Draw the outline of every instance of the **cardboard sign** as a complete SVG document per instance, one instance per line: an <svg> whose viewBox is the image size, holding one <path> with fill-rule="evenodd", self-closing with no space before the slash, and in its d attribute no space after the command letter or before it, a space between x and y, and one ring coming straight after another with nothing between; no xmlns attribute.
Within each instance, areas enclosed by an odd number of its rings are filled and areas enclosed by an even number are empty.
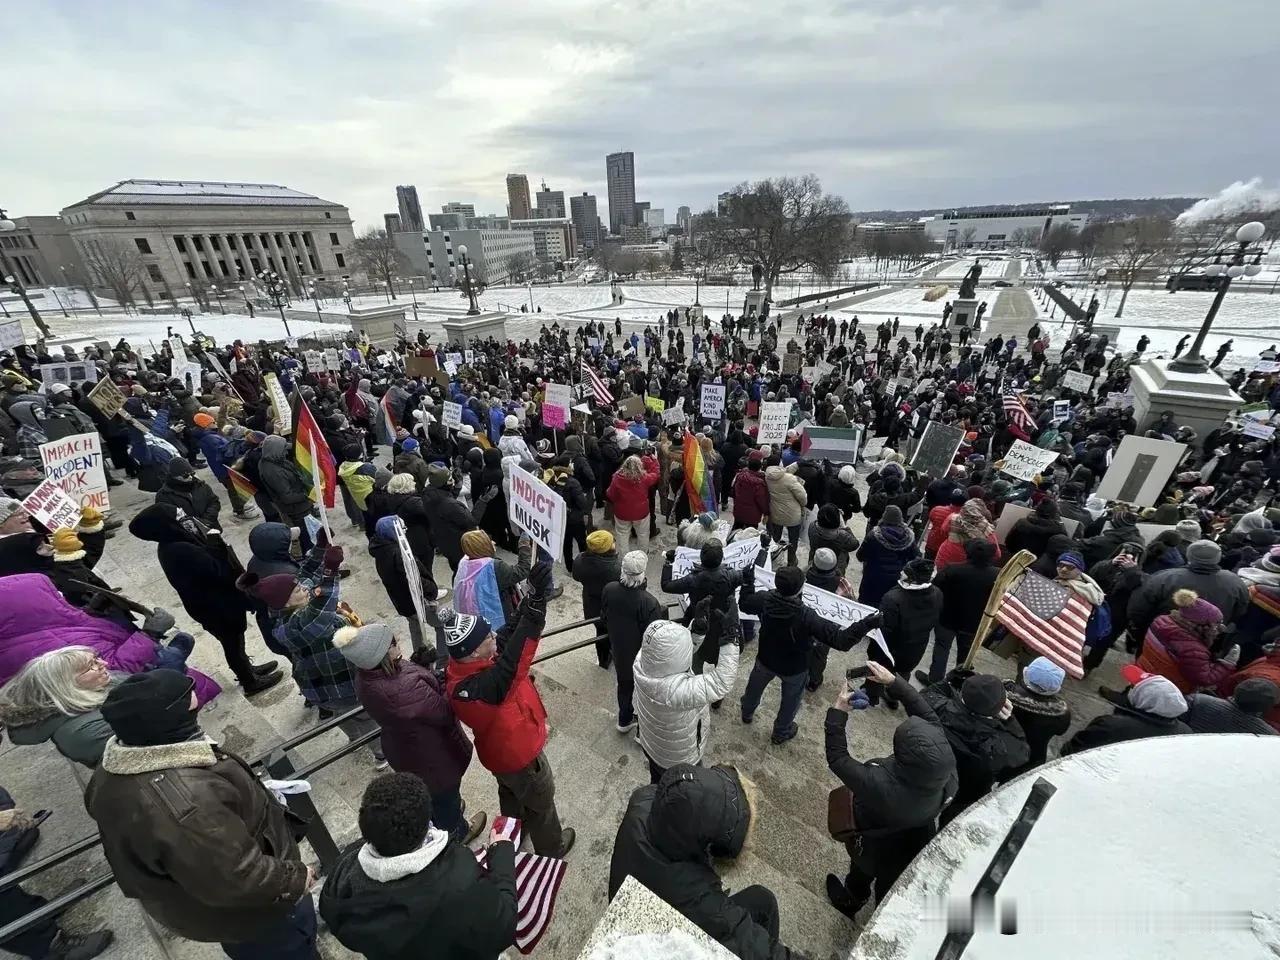
<svg viewBox="0 0 1280 960"><path fill-rule="evenodd" d="M410 377L430 377L434 375L438 368L434 358L412 355L405 355L404 360L405 373Z"/></svg>
<svg viewBox="0 0 1280 960"><path fill-rule="evenodd" d="M669 426L685 422L687 418L683 405L675 405L663 411L661 416L662 424Z"/></svg>
<svg viewBox="0 0 1280 960"><path fill-rule="evenodd" d="M1003 460L1000 472L1023 481L1031 481L1035 476L1043 474L1044 470L1060 456L1056 451L1043 449L1021 440L1015 440Z"/></svg>
<svg viewBox="0 0 1280 960"><path fill-rule="evenodd" d="M569 418L569 410L572 404L571 387L566 384L548 382L545 387L542 416L545 425L554 429L564 429Z"/></svg>
<svg viewBox="0 0 1280 960"><path fill-rule="evenodd" d="M73 435L39 445L46 481L55 483L74 501L82 507L91 506L105 513L110 507L100 436L97 432Z"/></svg>
<svg viewBox="0 0 1280 960"><path fill-rule="evenodd" d="M703 419L712 420L718 420L724 415L726 394L726 386L722 384L703 384L701 388L700 407L700 415Z"/></svg>
<svg viewBox="0 0 1280 960"><path fill-rule="evenodd" d="M1242 432L1249 437L1267 440L1271 439L1275 432L1275 427L1264 424L1252 419L1244 420Z"/></svg>
<svg viewBox="0 0 1280 960"><path fill-rule="evenodd" d="M1088 393L1092 388L1095 378L1078 371L1065 371L1062 376L1061 384L1065 389L1069 389L1084 393Z"/></svg>
<svg viewBox="0 0 1280 960"><path fill-rule="evenodd" d="M644 401L641 397L635 396L631 396L626 398L619 403L620 408L629 419L638 416L643 416L645 409Z"/></svg>
<svg viewBox="0 0 1280 960"><path fill-rule="evenodd" d="M1101 499L1126 503L1139 507L1154 506L1163 488L1181 461L1187 449L1186 444L1129 435L1124 437L1104 475L1095 495Z"/></svg>
<svg viewBox="0 0 1280 960"><path fill-rule="evenodd" d="M87 394L87 399L97 407L105 417L111 418L121 411L126 399L124 394L115 383L108 379L103 379Z"/></svg>
<svg viewBox="0 0 1280 960"><path fill-rule="evenodd" d="M658 397L650 396L646 394L645 399L645 409L661 414L666 408L665 401Z"/></svg>
<svg viewBox="0 0 1280 960"><path fill-rule="evenodd" d="M462 409L460 403L449 401L444 401L441 422L446 428L457 429L461 426L461 417Z"/></svg>
<svg viewBox="0 0 1280 960"><path fill-rule="evenodd" d="M25 338L20 319L0 320L0 350L7 350L25 343Z"/></svg>
<svg viewBox="0 0 1280 960"><path fill-rule="evenodd" d="M180 336L174 336L169 338L165 341L168 345L173 358L180 361L186 359L187 355L185 345Z"/></svg>
<svg viewBox="0 0 1280 960"><path fill-rule="evenodd" d="M267 389L277 433L283 436L288 435L291 428L291 420L292 416L288 398L275 373L265 373L264 380Z"/></svg>
<svg viewBox="0 0 1280 960"><path fill-rule="evenodd" d="M81 507L57 483L46 479L22 502L24 509L48 529L53 531L63 527L74 528L78 526L81 516Z"/></svg>
<svg viewBox="0 0 1280 960"><path fill-rule="evenodd" d="M530 536L534 542L556 558L561 554L567 516L565 501L546 484L518 466L511 466L510 493L508 500L508 517L515 526Z"/></svg>
<svg viewBox="0 0 1280 960"><path fill-rule="evenodd" d="M790 402L767 401L761 404L757 445L781 444L785 442L789 426L791 406Z"/></svg>
<svg viewBox="0 0 1280 960"><path fill-rule="evenodd" d="M937 421L929 421L912 457L911 466L915 469L935 478L945 476L952 464L956 453L964 437L964 433L962 429L945 425Z"/></svg>
<svg viewBox="0 0 1280 960"><path fill-rule="evenodd" d="M327 348L323 352L324 369L331 372L338 372L341 368L341 358L336 348Z"/></svg>
<svg viewBox="0 0 1280 960"><path fill-rule="evenodd" d="M785 375L797 374L800 372L802 356L799 353L789 352L783 355L781 371Z"/></svg>
<svg viewBox="0 0 1280 960"><path fill-rule="evenodd" d="M426 607L422 587L420 569L407 537L406 523L397 515L394 519L394 528L407 583L416 615L423 635L428 637L433 631L426 621Z"/></svg>
<svg viewBox="0 0 1280 960"><path fill-rule="evenodd" d="M829 622L845 627L857 622L876 612L876 608L857 603L853 600L806 583L801 591L804 605ZM773 590L775 579L773 572L756 567L756 590ZM874 629L867 635L876 642L892 664L894 659L879 629Z"/></svg>

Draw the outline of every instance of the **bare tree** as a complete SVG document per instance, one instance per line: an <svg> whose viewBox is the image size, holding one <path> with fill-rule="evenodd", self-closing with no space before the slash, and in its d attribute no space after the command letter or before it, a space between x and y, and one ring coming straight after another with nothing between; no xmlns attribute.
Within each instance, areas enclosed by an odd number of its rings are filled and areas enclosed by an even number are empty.
<svg viewBox="0 0 1280 960"><path fill-rule="evenodd" d="M1038 243L1038 247L1053 268L1057 268L1062 257L1068 252L1078 246L1079 232L1076 228L1069 224L1057 224L1045 233ZM1033 250L1037 244L1032 244Z"/></svg>
<svg viewBox="0 0 1280 960"><path fill-rule="evenodd" d="M1080 256L1081 268L1086 271L1090 268L1098 251L1099 245L1110 224L1104 221L1089 221L1078 233L1076 240L1076 248Z"/></svg>
<svg viewBox="0 0 1280 960"><path fill-rule="evenodd" d="M515 282L522 282L533 273L537 265L536 257L526 250L509 255L504 262L508 280Z"/></svg>
<svg viewBox="0 0 1280 960"><path fill-rule="evenodd" d="M1205 219L1175 224L1169 258L1170 292L1177 292L1182 279L1193 270L1213 261L1216 252L1233 239L1236 224L1220 219Z"/></svg>
<svg viewBox="0 0 1280 960"><path fill-rule="evenodd" d="M1009 238L1012 246L1016 249L1029 250L1035 250L1040 246L1041 234L1036 228L1022 227L1012 232Z"/></svg>
<svg viewBox="0 0 1280 960"><path fill-rule="evenodd" d="M959 235L959 249L967 249L972 246L977 234L977 227L969 226L962 229Z"/></svg>
<svg viewBox="0 0 1280 960"><path fill-rule="evenodd" d="M842 198L824 193L817 177L811 174L799 178L785 177L741 184L733 189L726 216L714 220L715 240L725 254L744 266L759 264L764 272L766 297L770 297L774 285L781 275L807 268L823 270L842 259L848 247L849 210Z"/></svg>
<svg viewBox="0 0 1280 960"><path fill-rule="evenodd" d="M636 253L619 251L615 259L614 271L619 275L633 276L640 270L642 265L640 257Z"/></svg>
<svg viewBox="0 0 1280 960"><path fill-rule="evenodd" d="M1138 218L1130 220L1112 223L1100 239L1099 246L1108 270L1107 281L1115 280L1121 285L1122 295L1114 316L1121 318L1130 291L1135 282L1143 275L1152 275L1168 256L1172 226L1168 220L1157 218Z"/></svg>
<svg viewBox="0 0 1280 960"><path fill-rule="evenodd" d="M397 274L408 273L408 262L402 252L396 247L393 237L384 229L371 229L353 241L351 251L356 268L365 273L373 280L390 288L391 298L396 299L394 280Z"/></svg>
<svg viewBox="0 0 1280 960"><path fill-rule="evenodd" d="M141 256L135 246L116 239L89 240L81 246L83 258L92 278L98 285L110 290L122 307L136 306L135 294L143 289L146 268Z"/></svg>

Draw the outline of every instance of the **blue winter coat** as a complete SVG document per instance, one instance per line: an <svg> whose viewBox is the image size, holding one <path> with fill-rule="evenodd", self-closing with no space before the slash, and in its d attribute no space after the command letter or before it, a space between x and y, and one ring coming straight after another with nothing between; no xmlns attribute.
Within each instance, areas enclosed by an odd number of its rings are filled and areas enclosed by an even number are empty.
<svg viewBox="0 0 1280 960"><path fill-rule="evenodd" d="M901 571L909 561L920 556L910 529L904 528L890 528L876 526L854 554L863 565L862 576L857 599L859 603L878 607L885 594L896 585Z"/></svg>
<svg viewBox="0 0 1280 960"><path fill-rule="evenodd" d="M189 435L195 439L213 474L220 481L224 481L228 475L227 468L234 459L227 456L229 443L227 439L215 429L208 429L194 426L189 429Z"/></svg>

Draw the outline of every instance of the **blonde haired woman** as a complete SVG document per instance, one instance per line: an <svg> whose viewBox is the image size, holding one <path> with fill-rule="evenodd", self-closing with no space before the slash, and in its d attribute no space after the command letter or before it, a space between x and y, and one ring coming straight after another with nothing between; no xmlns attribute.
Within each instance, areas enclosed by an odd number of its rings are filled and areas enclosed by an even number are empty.
<svg viewBox="0 0 1280 960"><path fill-rule="evenodd" d="M624 551L629 547L631 531L635 532L641 550L648 551L650 528L649 492L659 481L660 469L657 461L652 455L641 456L629 455L614 474L607 492L607 497L613 507L616 543L619 550Z"/></svg>
<svg viewBox="0 0 1280 960"><path fill-rule="evenodd" d="M107 665L90 647L70 646L47 652L29 662L0 690L0 721L15 744L32 745L50 741L66 758L91 768L97 767L112 731L99 711L113 681Z"/></svg>

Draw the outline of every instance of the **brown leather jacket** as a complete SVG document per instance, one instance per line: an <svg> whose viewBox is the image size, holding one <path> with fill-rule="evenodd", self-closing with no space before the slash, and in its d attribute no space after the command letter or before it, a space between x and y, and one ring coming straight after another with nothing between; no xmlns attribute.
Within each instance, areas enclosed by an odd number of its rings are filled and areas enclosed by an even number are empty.
<svg viewBox="0 0 1280 960"><path fill-rule="evenodd" d="M112 737L87 789L84 800L102 835L104 852L123 894L140 902L152 917L184 938L205 942L251 941L283 917L306 891L306 871L293 836L290 816L243 761L205 740L148 747L126 747Z"/></svg>

